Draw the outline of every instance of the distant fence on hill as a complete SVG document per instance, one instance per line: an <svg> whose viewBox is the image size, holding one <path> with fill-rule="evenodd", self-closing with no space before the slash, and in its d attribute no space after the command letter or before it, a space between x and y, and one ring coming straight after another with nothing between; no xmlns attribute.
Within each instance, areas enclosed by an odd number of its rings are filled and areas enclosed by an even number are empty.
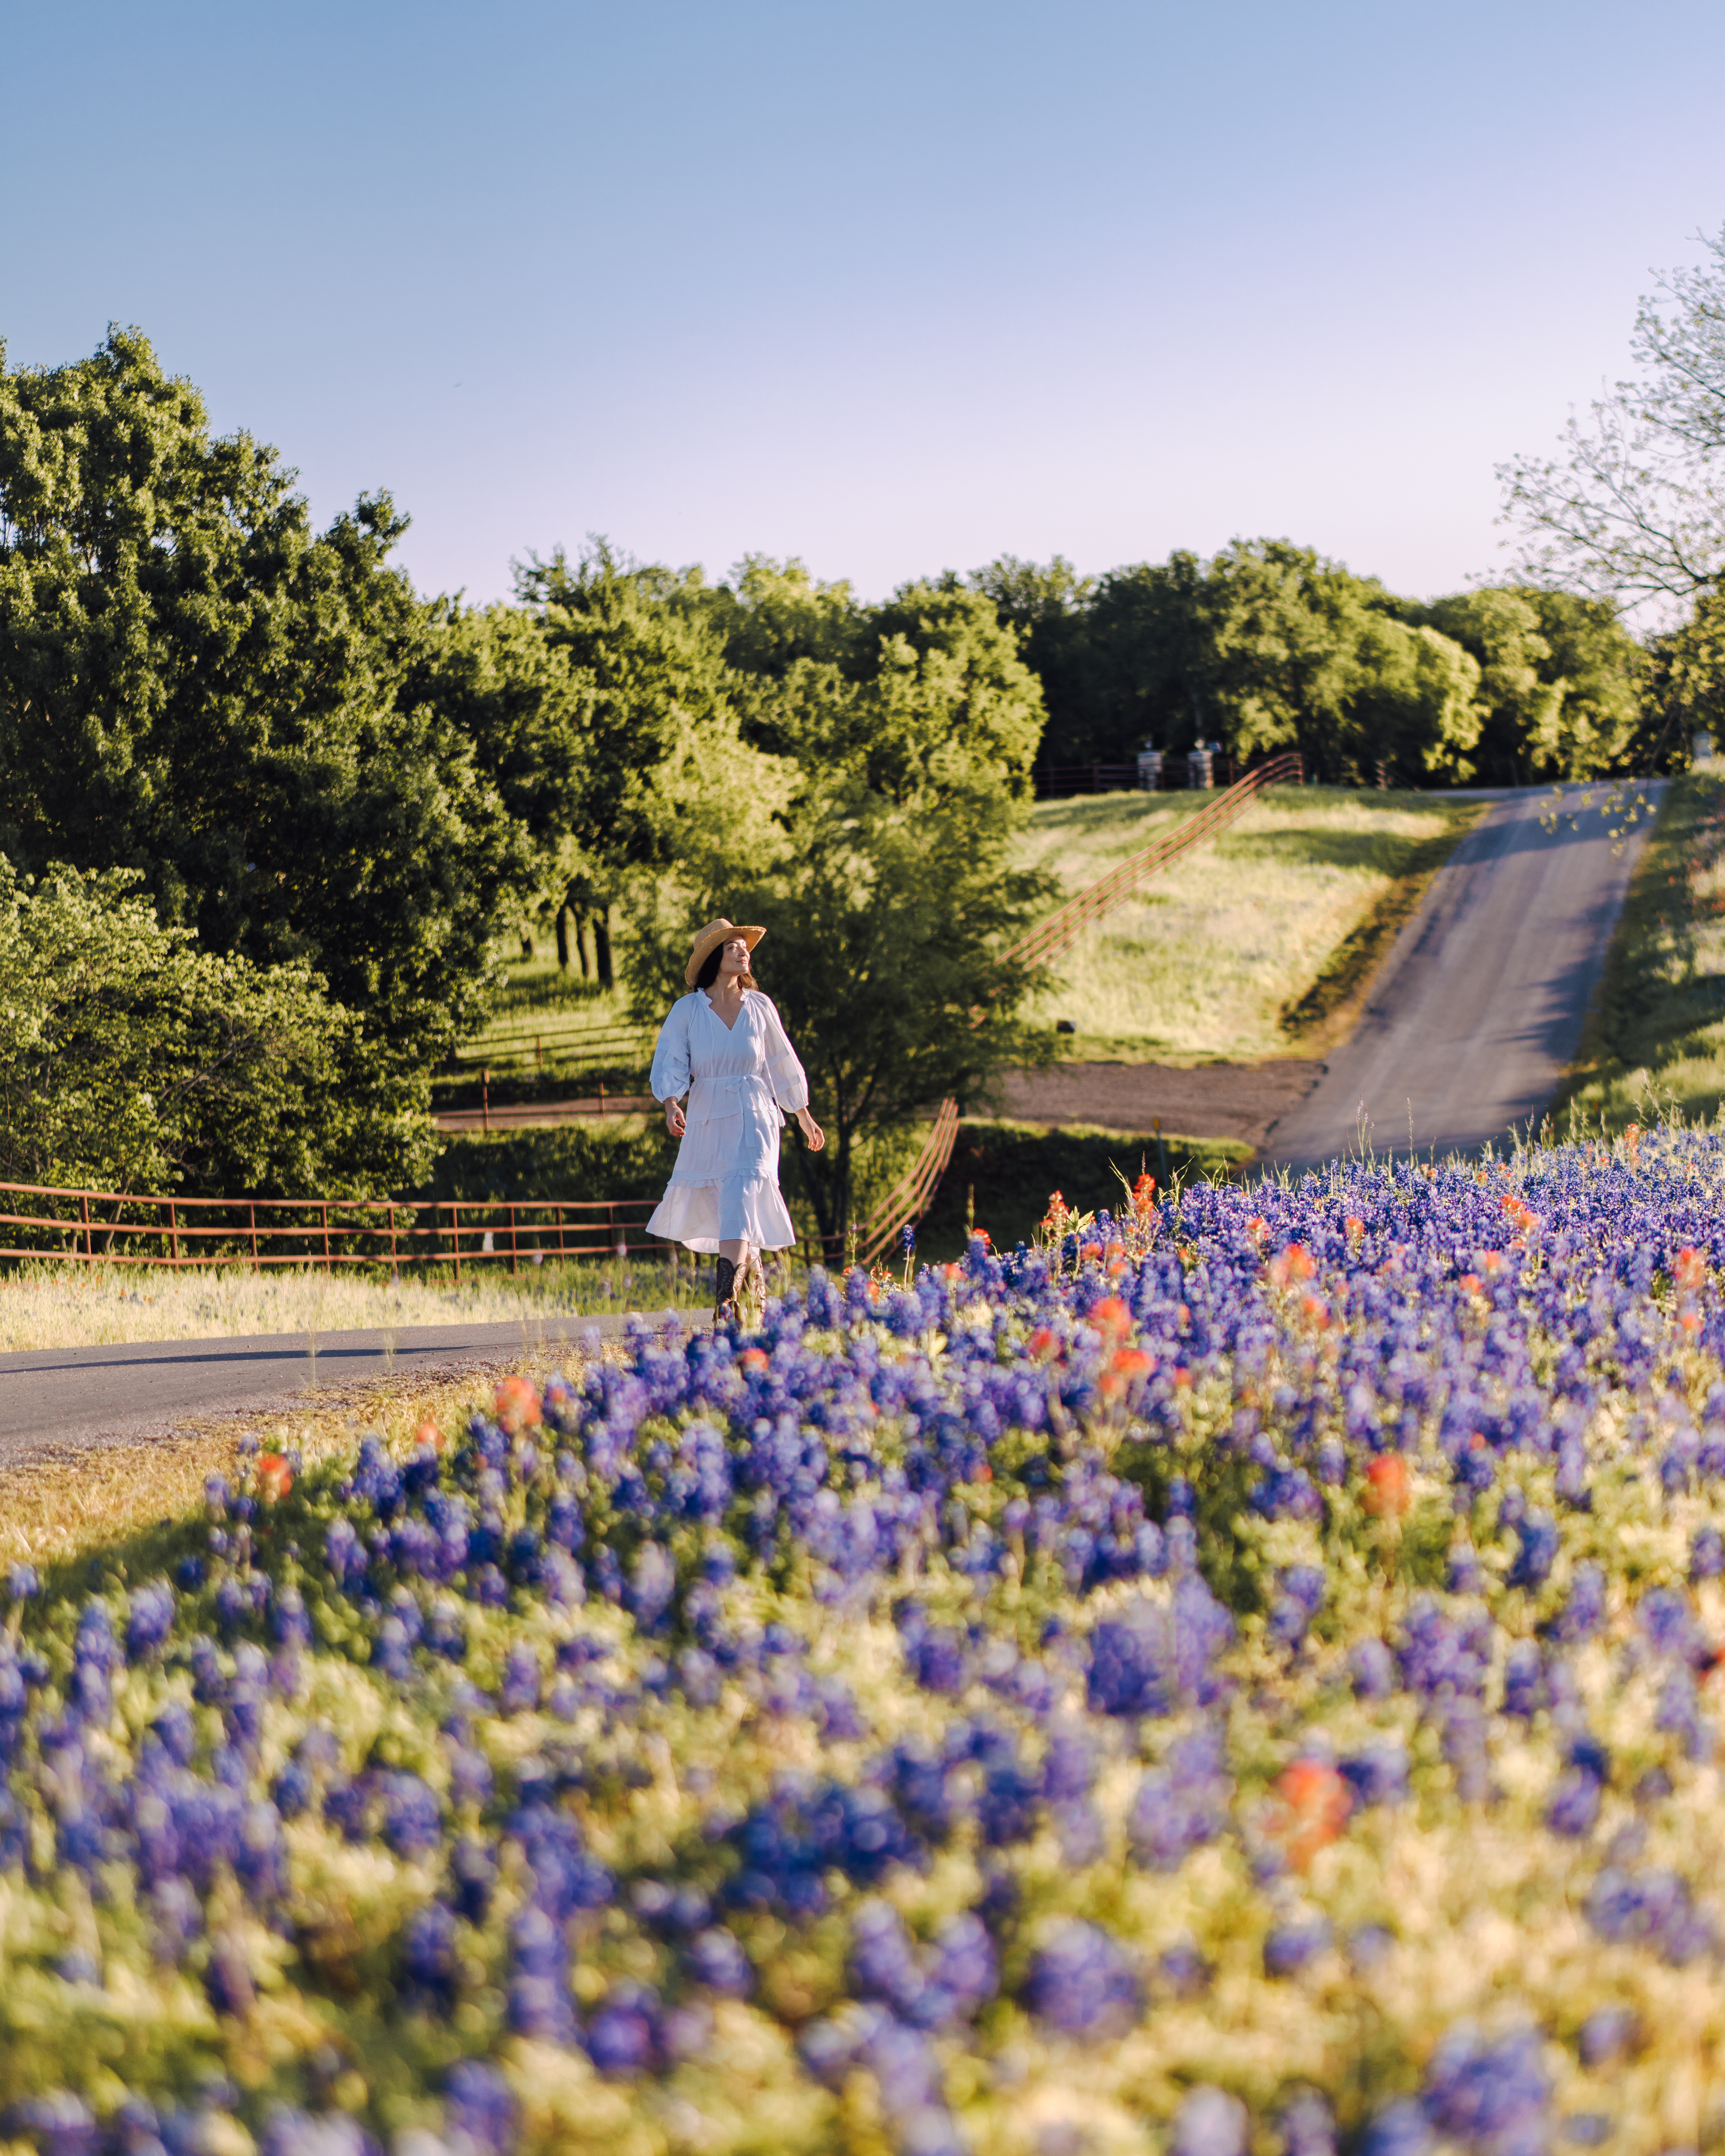
<svg viewBox="0 0 1725 2156"><path fill-rule="evenodd" d="M1142 883L1220 833L1243 814L1258 793L1270 786L1301 783L1303 768L1300 755L1291 752L1254 768L1194 814L1080 892L1006 952L1006 957L1025 964L1043 963L1066 951L1089 926L1130 899Z"/></svg>

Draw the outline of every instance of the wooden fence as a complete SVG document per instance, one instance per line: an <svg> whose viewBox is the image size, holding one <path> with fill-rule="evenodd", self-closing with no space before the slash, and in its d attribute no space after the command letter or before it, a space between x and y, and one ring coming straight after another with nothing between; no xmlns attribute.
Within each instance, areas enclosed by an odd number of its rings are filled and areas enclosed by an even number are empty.
<svg viewBox="0 0 1725 2156"><path fill-rule="evenodd" d="M912 1165L872 1212L859 1233L859 1253L863 1264L870 1267L900 1239L906 1226L919 1220L932 1199L951 1158L960 1121L957 1102L950 1096L940 1103L930 1135Z"/></svg>
<svg viewBox="0 0 1725 2156"><path fill-rule="evenodd" d="M668 1245L646 1236L644 1224L657 1202L654 1199L542 1201L444 1200L421 1203L334 1199L231 1200L109 1193L0 1183L1 1258L45 1258L82 1262L180 1268L218 1265L342 1267L413 1265L449 1266L459 1281L466 1265L506 1262L512 1273L524 1263L666 1253Z"/></svg>
<svg viewBox="0 0 1725 2156"><path fill-rule="evenodd" d="M548 1065L567 1076L586 1070L645 1069L655 1036L652 1028L626 1024L596 1027L556 1013L536 1018L531 1014L491 1023L476 1040L457 1049L449 1058L449 1069L465 1072L481 1069L514 1075L544 1070Z"/></svg>
<svg viewBox="0 0 1725 2156"><path fill-rule="evenodd" d="M1238 820L1258 792L1271 785L1299 783L1303 772L1300 755L1288 752L1259 766L1161 838L1080 892L1004 954L1009 959L1027 964L1045 963L1069 949L1087 927L1130 899L1140 884Z"/></svg>

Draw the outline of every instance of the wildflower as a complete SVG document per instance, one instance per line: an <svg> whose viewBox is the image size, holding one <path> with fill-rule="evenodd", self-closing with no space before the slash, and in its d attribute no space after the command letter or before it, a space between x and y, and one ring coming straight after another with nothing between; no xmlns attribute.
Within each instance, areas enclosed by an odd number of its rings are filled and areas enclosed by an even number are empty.
<svg viewBox="0 0 1725 2156"><path fill-rule="evenodd" d="M1271 1824L1271 1835L1281 1846L1291 1867L1297 1871L1306 1871L1319 1850L1333 1841L1344 1830L1353 1804L1348 1783L1330 1765L1317 1759L1297 1760L1282 1771L1275 1785L1278 1807Z"/></svg>
<svg viewBox="0 0 1725 2156"><path fill-rule="evenodd" d="M289 1462L284 1455L275 1452L261 1455L257 1464L258 1492L266 1504L276 1503L290 1491L294 1477Z"/></svg>
<svg viewBox="0 0 1725 2156"><path fill-rule="evenodd" d="M1122 2034L1137 2018L1143 1993L1141 1981L1127 1953L1111 1935L1095 1924L1073 1917L1055 1922L1032 1959L1027 1988L1028 2004L1039 2018L1061 2034L1091 2040Z"/></svg>
<svg viewBox="0 0 1725 2156"><path fill-rule="evenodd" d="M1395 1517L1404 1516L1412 1506L1412 1494L1406 1462L1399 1454L1387 1453L1376 1455L1368 1463L1365 1471L1368 1487L1361 1500L1363 1510L1373 1517Z"/></svg>
<svg viewBox="0 0 1725 2156"><path fill-rule="evenodd" d="M514 1375L506 1378L496 1389L495 1404L498 1422L511 1436L524 1430L540 1426L542 1417L542 1405L538 1392L527 1378Z"/></svg>

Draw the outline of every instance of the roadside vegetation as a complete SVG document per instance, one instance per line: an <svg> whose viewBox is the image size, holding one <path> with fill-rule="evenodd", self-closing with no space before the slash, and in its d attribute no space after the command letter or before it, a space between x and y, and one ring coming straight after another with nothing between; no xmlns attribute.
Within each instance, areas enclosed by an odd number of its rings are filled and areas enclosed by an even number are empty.
<svg viewBox="0 0 1725 2156"><path fill-rule="evenodd" d="M1267 791L1230 830L1155 877L1136 899L1091 927L1028 1006L1033 1019L1074 1026L1058 1047L1063 1060L1253 1060L1327 1045L1325 1024L1364 977L1443 858L1483 814L1488 804L1449 798L1310 787ZM1208 797L1120 793L1045 802L1035 806L1019 847L1023 859L1055 875L1069 896L1199 809Z"/></svg>
<svg viewBox="0 0 1725 2156"><path fill-rule="evenodd" d="M319 1337L349 1329L381 1329L387 1334L414 1327L519 1323L521 1351L577 1338L582 1318L609 1312L711 1306L711 1267L701 1276L689 1252L673 1265L655 1251L624 1257L523 1266L516 1276L495 1260L467 1265L459 1285L442 1272L331 1272L290 1268L254 1272L249 1267L193 1272L22 1261L0 1281L0 1354L115 1342L288 1335L304 1338L312 1356Z"/></svg>
<svg viewBox="0 0 1725 2156"><path fill-rule="evenodd" d="M1692 1121L1712 1119L1725 1105L1725 760L1715 757L1671 783L1631 885L1574 1070L1553 1111L1553 1125L1562 1130L1572 1116L1615 1132L1675 1112Z"/></svg>

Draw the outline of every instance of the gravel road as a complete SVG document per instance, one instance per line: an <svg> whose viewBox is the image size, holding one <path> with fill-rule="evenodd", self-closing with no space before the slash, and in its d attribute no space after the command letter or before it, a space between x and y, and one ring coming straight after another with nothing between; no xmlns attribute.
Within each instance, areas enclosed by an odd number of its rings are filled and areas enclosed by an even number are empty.
<svg viewBox="0 0 1725 2156"><path fill-rule="evenodd" d="M1456 850L1390 950L1353 1037L1329 1059L1317 1086L1271 1126L1259 1158L1265 1165L1307 1168L1358 1147L1362 1112L1368 1119L1368 1140L1377 1152L1408 1151L1409 1121L1417 1152L1476 1151L1542 1112L1578 1049L1587 1011L1651 818L1645 808L1620 838L1625 812L1601 805L1604 788L1567 788L1565 812L1554 819L1549 788L1508 796ZM1651 782L1629 791L1656 804L1661 788Z"/></svg>
<svg viewBox="0 0 1725 2156"><path fill-rule="evenodd" d="M37 1351L0 1357L0 1468L23 1466L48 1453L138 1441L212 1418L285 1412L306 1406L313 1392L348 1394L371 1383L410 1375L430 1381L482 1372L578 1341L595 1328L602 1337L621 1333L626 1313L519 1323L403 1328L390 1341L377 1329L318 1335L314 1357L304 1333L113 1345Z"/></svg>

